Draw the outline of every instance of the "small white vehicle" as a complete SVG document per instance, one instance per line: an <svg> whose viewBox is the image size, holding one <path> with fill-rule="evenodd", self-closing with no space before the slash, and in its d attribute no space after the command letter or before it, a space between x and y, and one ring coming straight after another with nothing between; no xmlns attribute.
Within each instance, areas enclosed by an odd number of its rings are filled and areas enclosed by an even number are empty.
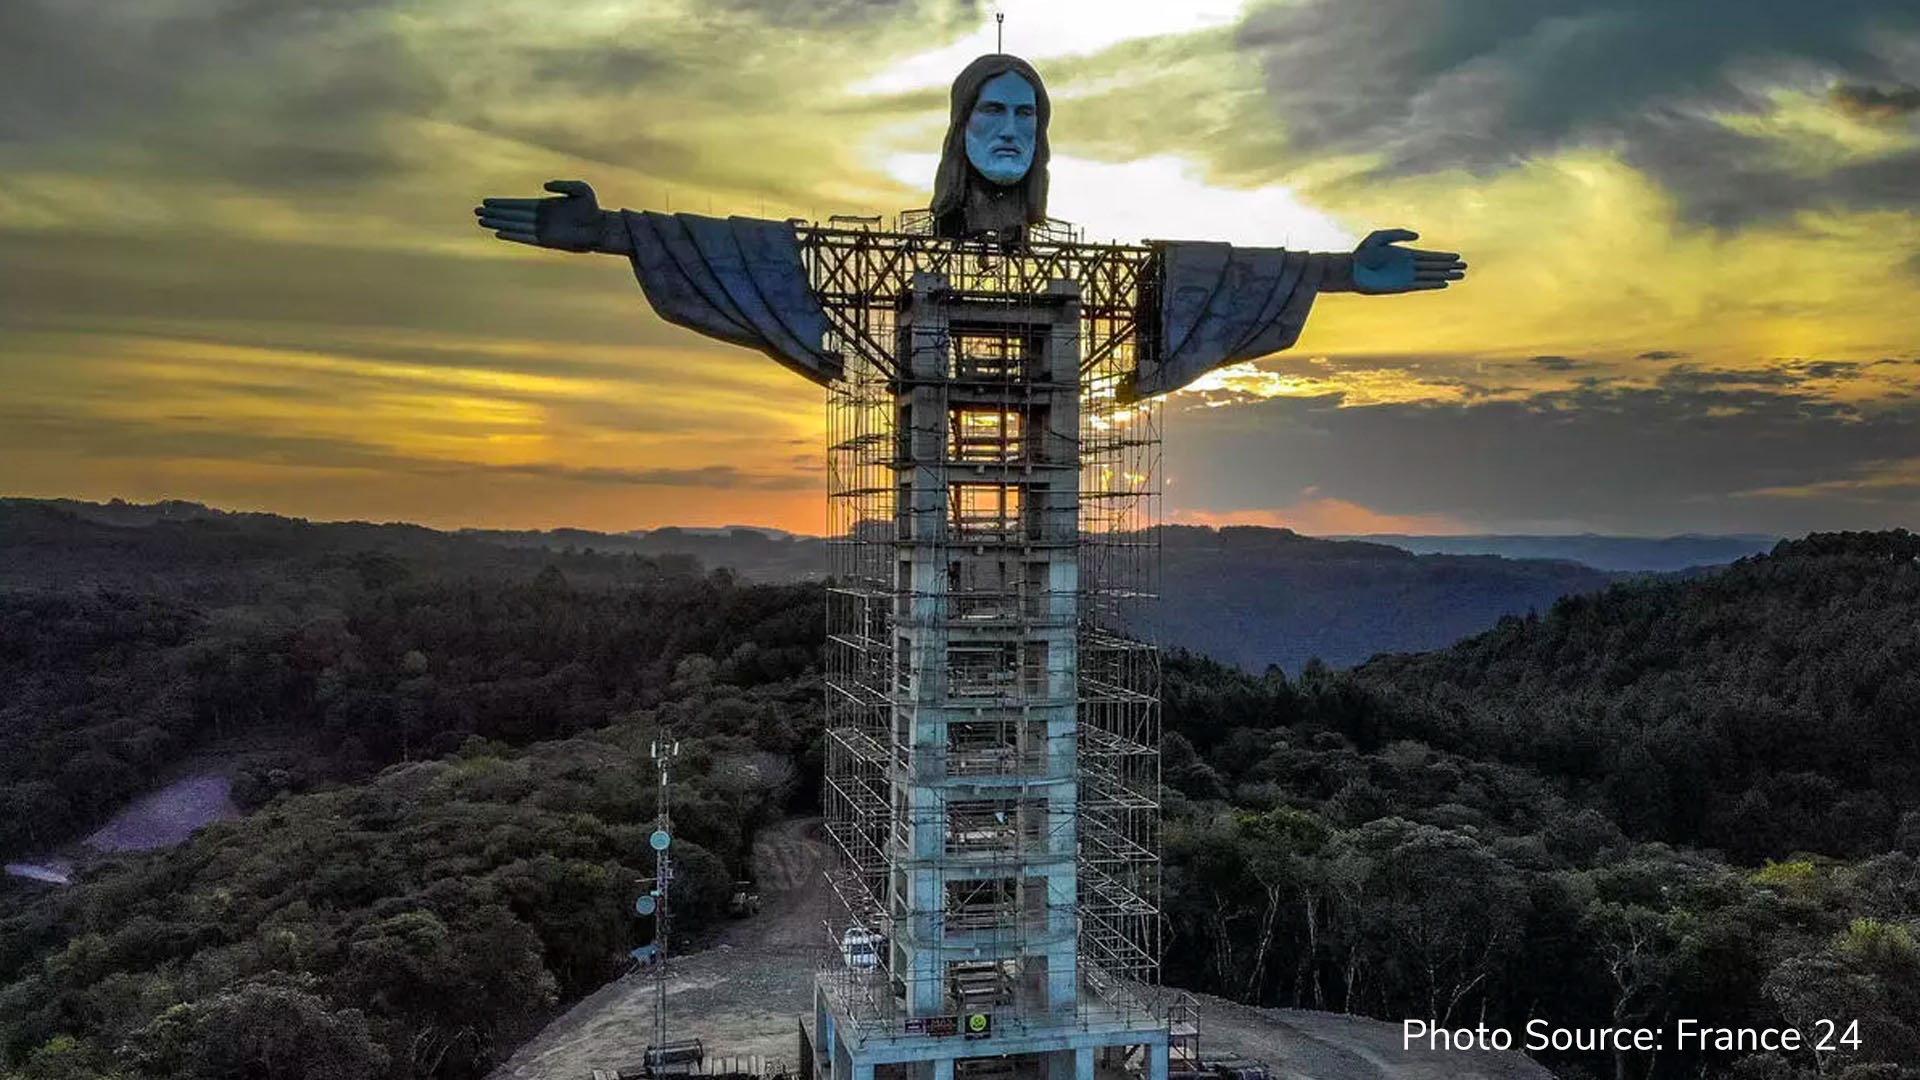
<svg viewBox="0 0 1920 1080"><path fill-rule="evenodd" d="M885 939L883 935L855 925L844 931L840 944L843 961L849 970L870 971L879 967L879 951L884 945Z"/></svg>

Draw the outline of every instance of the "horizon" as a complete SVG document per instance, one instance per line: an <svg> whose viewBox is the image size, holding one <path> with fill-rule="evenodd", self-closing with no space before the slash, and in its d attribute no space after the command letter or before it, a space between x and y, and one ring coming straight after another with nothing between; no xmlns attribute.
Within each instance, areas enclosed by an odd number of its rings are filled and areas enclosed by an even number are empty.
<svg viewBox="0 0 1920 1080"><path fill-rule="evenodd" d="M169 504L187 504L219 515L263 515L320 525L409 526L452 534L463 532L516 532L547 533L564 531L587 532L612 536L633 536L668 530L711 532L742 530L783 534L796 539L827 540L826 534L802 532L778 526L734 521L718 524L671 522L654 526L622 528L590 528L568 524L513 526L474 524L432 524L407 519L323 518L266 509L213 505L197 499L172 497L141 501L116 496L103 499L0 493L0 501L73 502L104 508L152 509ZM1807 534L1737 533L1677 533L1673 534L1569 533L1308 533L1282 525L1157 521L1159 527L1201 528L1218 531L1235 527L1293 532L1307 539L1336 540L1376 540L1396 538L1414 540L1610 540L1656 542L1697 540L1716 541L1777 541Z"/></svg>
<svg viewBox="0 0 1920 1080"><path fill-rule="evenodd" d="M927 204L952 73L994 41L989 8L956 0L897 5L657 4L592 14L501 2L477 34L464 7L434 0L406 12L377 0L324 14L230 8L152 11L30 4L9 31L0 135L0 350L0 468L37 497L185 499L302 517L618 530L753 518L794 533L825 530L824 422L819 391L768 362L660 321L620 260L504 246L475 231L468 210L481 195L536 195L549 177L584 177L611 206L775 217L889 213ZM1772 535L1920 526L1920 18L1906 0L1862 0L1837 11L1782 0L1688 5L1592 0L1577 12L1462 0L1215 0L1189 5L1007 0L1006 48L1034 62L1053 96L1051 211L1097 239L1176 238L1344 251L1372 229L1406 226L1469 260L1473 275L1443 296L1323 296L1295 349L1220 369L1165 400L1165 522L1286 527L1306 535Z"/></svg>

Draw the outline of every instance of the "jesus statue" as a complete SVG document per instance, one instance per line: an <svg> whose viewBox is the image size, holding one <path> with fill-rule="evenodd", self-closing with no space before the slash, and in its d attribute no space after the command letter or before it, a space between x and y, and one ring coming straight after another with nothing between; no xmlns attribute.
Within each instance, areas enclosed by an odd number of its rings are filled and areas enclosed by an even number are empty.
<svg viewBox="0 0 1920 1080"><path fill-rule="evenodd" d="M791 222L602 209L586 182L553 179L547 198L487 198L474 210L480 226L501 239L571 252L598 252L627 256L649 301L663 318L716 338L757 349L817 383L829 384L841 374L841 358L828 344L836 307L801 252L806 226ZM1457 254L1401 246L1419 237L1407 229L1385 229L1370 233L1351 253L1315 253L1204 242L1153 242L1136 286L1139 311L1129 398L1142 399L1176 390L1221 365L1255 359L1291 347L1300 335L1314 298L1321 291L1378 295L1442 289L1464 277L1466 265ZM1050 102L1040 76L1026 60L994 53L972 61L952 83L950 120L928 210L925 242L961 251L1030 256L1046 248Z"/></svg>

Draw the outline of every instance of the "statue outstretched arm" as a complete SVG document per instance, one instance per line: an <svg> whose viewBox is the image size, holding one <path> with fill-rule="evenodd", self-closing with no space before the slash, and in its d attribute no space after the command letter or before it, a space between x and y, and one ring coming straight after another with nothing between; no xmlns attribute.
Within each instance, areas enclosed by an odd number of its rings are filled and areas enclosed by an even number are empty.
<svg viewBox="0 0 1920 1080"><path fill-rule="evenodd" d="M1302 331L1316 296L1323 292L1355 292L1377 295L1440 289L1463 278L1466 266L1455 253L1424 251L1394 246L1417 235L1407 230L1381 230L1370 235L1351 253L1313 253L1274 248L1247 248L1212 242L1170 242L1156 244L1157 310L1143 313L1143 323L1154 328L1144 341L1131 393L1140 399L1182 388L1216 368L1292 348Z"/></svg>
<svg viewBox="0 0 1920 1080"><path fill-rule="evenodd" d="M487 198L474 211L480 226L504 240L572 252L597 252L627 256L649 302L663 319L726 342L760 351L812 381L824 385L842 374L841 358L825 350L826 316L808 282L792 226L784 222L600 209L592 189L582 181L554 180L545 185L557 198Z"/></svg>

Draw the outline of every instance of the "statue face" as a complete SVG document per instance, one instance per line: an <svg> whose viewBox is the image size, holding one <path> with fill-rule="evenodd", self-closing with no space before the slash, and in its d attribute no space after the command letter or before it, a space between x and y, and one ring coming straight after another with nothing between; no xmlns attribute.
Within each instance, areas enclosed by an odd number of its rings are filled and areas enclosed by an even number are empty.
<svg viewBox="0 0 1920 1080"><path fill-rule="evenodd" d="M980 174L996 185L1009 186L1022 181L1032 164L1037 125L1036 95L1033 88L1019 73L1008 71L994 77L981 86L966 127L965 146L968 160Z"/></svg>

